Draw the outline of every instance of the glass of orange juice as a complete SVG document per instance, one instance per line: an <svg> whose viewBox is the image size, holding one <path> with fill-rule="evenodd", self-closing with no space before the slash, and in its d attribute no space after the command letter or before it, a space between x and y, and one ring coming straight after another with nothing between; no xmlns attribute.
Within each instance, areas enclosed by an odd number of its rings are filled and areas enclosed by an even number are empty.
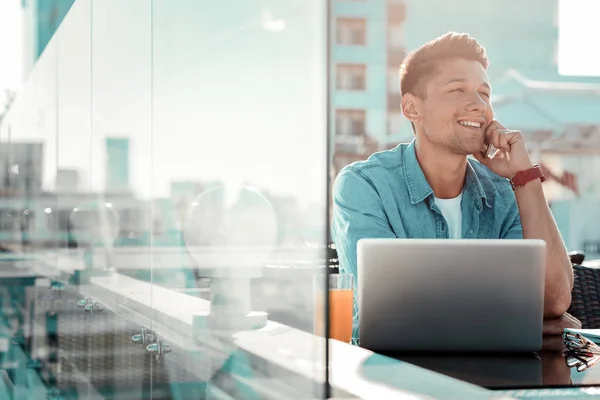
<svg viewBox="0 0 600 400"><path fill-rule="evenodd" d="M330 274L329 277L327 291L329 295L329 311L330 337L337 340L347 343L351 343L352 335L354 288L353 275L347 274ZM314 282L315 294L314 333L321 336L325 336L325 319L327 314L325 308L325 275L317 275Z"/></svg>

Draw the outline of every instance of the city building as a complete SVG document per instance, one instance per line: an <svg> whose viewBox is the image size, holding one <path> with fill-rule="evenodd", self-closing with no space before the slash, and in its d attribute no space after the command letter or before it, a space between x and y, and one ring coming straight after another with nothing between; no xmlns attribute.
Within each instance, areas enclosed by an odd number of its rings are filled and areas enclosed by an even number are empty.
<svg viewBox="0 0 600 400"><path fill-rule="evenodd" d="M23 11L23 61L24 77L27 77L33 67L69 10L76 0L21 0Z"/></svg>
<svg viewBox="0 0 600 400"><path fill-rule="evenodd" d="M28 197L35 196L41 193L42 189L43 143L2 142L0 145L0 185L2 189L0 196L13 196Z"/></svg>
<svg viewBox="0 0 600 400"><path fill-rule="evenodd" d="M333 150L333 168L332 175L336 175L342 167L354 161L362 159L390 143L399 141L402 124L406 122L401 114L398 77L398 68L405 54L403 26L405 18L404 0L354 1L332 0L332 9L331 66L332 70L331 91Z"/></svg>
<svg viewBox="0 0 600 400"><path fill-rule="evenodd" d="M129 152L130 148L129 143L129 138L107 137L105 141L106 151L106 179L105 188L106 192L111 193L126 192L130 189L129 184L130 167L129 160Z"/></svg>
<svg viewBox="0 0 600 400"><path fill-rule="evenodd" d="M55 184L55 191L58 193L63 193L76 192L79 190L80 180L80 174L78 170L74 169L69 169L63 168L57 170Z"/></svg>

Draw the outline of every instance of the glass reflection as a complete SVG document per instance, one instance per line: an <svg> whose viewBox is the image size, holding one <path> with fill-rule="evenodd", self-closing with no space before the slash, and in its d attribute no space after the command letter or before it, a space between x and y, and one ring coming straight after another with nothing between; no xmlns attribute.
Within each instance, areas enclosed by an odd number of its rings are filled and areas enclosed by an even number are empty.
<svg viewBox="0 0 600 400"><path fill-rule="evenodd" d="M572 332L564 332L562 336L564 345L566 349L563 353L566 365L570 368L575 368L579 372L585 371L600 362L600 347L598 345L581 334Z"/></svg>
<svg viewBox="0 0 600 400"><path fill-rule="evenodd" d="M8 19L23 20L23 57L4 54L3 65L23 58L23 81L0 107L0 257L0 398L159 398L267 398L275 393L283 398L324 397L325 350L320 327L327 317L322 308L327 286L323 271L337 262L334 249L327 245L327 187L343 166L414 137L400 107L397 68L407 51L449 29L468 32L482 41L495 61L490 68L495 109L500 120L525 133L533 154L549 178L544 188L568 249L586 251L586 263L600 258L599 201L598 78L592 61L578 62L586 36L579 33L585 13L575 9L563 14L570 2L460 0L453 4L432 0L391 0L383 2L307 0L53 0L16 2L19 14ZM555 374L565 381L564 359ZM327 154L328 129L331 133L332 154ZM572 369L588 364L577 359Z"/></svg>
<svg viewBox="0 0 600 400"><path fill-rule="evenodd" d="M325 3L321 1L153 1L79 0L44 4L41 8L22 2L26 23L40 26L40 47L29 62L30 73L0 126L3 169L0 227L2 246L19 265L31 265L25 282L10 295L25 310L7 332L12 360L29 360L32 370L8 372L11 393L26 387L34 398L204 398L225 393L234 398L255 398L264 394L263 380L271 381L282 393L319 397L324 379L324 347L312 335L313 275L327 265L325 242L326 166ZM298 361L283 367L282 355Z"/></svg>

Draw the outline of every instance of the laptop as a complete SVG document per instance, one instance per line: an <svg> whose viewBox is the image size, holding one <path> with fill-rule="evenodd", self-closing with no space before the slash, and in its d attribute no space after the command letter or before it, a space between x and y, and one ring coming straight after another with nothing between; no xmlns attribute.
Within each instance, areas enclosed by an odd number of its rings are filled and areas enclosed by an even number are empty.
<svg viewBox="0 0 600 400"><path fill-rule="evenodd" d="M380 352L398 351L499 352L535 352L542 348L546 247L543 240L473 239L464 240L442 239L360 239L357 247L359 327L361 347Z"/></svg>

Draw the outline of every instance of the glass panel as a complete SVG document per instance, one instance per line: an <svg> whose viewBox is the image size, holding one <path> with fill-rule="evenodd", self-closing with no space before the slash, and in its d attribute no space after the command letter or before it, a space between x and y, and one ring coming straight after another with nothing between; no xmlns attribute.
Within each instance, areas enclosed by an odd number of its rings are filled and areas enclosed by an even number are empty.
<svg viewBox="0 0 600 400"><path fill-rule="evenodd" d="M149 203L151 176L150 154L151 144L151 4L146 0L121 1L117 0L94 0L91 4L91 119L91 137L90 202L82 206L81 213L89 212L90 220L81 217L83 231L90 230L93 255L89 261L92 274L89 289L88 307L104 307L102 319L97 317L89 331L94 338L91 345L97 347L95 356L89 355L92 365L89 378L96 391L118 397L151 398L154 372L146 347L146 330L152 331L151 251L148 226L150 222ZM144 308L130 308L135 299L144 303Z"/></svg>
<svg viewBox="0 0 600 400"><path fill-rule="evenodd" d="M325 341L312 330L326 325L326 269L332 256L327 245L327 182L326 3L321 0L250 0L127 0L44 1L22 1L26 80L0 125L0 228L2 252L0 290L0 351L7 374L0 379L0 398L13 387L30 398L169 398L316 398L325 396Z"/></svg>
<svg viewBox="0 0 600 400"><path fill-rule="evenodd" d="M271 390L283 397L319 397L323 391L324 368L324 344L312 337L315 288L325 283L324 279L313 285L313 275L325 260L326 144L325 42L324 2L315 0L293 2L278 0L225 1L153 0L153 85L152 192L156 213L165 228L153 231L154 253L153 276L162 276L162 266L156 261L167 252L181 254L183 265L171 279L155 283L184 293L191 299L180 309L183 315L194 320L193 334L197 344L172 344L174 353L191 365L202 363L202 370L173 365L169 372L173 391L195 390L200 386L189 385L187 379L204 382L207 394L225 393L232 398L262 398ZM159 319L164 300L155 292L155 317Z"/></svg>
<svg viewBox="0 0 600 400"><path fill-rule="evenodd" d="M34 66L29 69L29 74L2 121L1 167L2 171L0 205L0 258L1 273L0 286L0 341L2 347L3 377L0 387L0 397L9 399L11 387L27 389L27 397L44 398L50 388L56 389L58 360L57 345L57 332L51 313L61 306L54 303L56 291L52 291L50 281L45 278L55 274L57 263L57 243L53 233L55 226L45 210L57 208L57 199L54 193L56 177L58 130L58 89L57 85L58 37L51 38ZM37 372L43 364L47 375L43 379ZM7 40L14 40L17 44L20 36L16 33ZM12 63L13 56L8 55L3 62ZM64 289L64 285L54 285L54 290Z"/></svg>
<svg viewBox="0 0 600 400"><path fill-rule="evenodd" d="M90 181L92 148L91 133L91 0L76 3L56 35L57 40L58 68L58 119L59 139L57 143L57 172L55 186L57 196L57 208L44 210L54 229L53 234L62 249L71 249L70 254L77 259L77 249L83 247L83 243L78 243L69 220L74 208L84 203L91 194Z"/></svg>
<svg viewBox="0 0 600 400"><path fill-rule="evenodd" d="M8 142L2 146L3 180L3 191L6 196L2 200L2 229L3 243L15 251L28 250L32 233L39 228L42 236L45 227L43 216L45 205L52 206L55 200L46 196L45 192L54 188L56 174L57 102L57 66L56 39L48 44L49 51L42 55L21 92L12 105L12 109L3 123L4 134Z"/></svg>

